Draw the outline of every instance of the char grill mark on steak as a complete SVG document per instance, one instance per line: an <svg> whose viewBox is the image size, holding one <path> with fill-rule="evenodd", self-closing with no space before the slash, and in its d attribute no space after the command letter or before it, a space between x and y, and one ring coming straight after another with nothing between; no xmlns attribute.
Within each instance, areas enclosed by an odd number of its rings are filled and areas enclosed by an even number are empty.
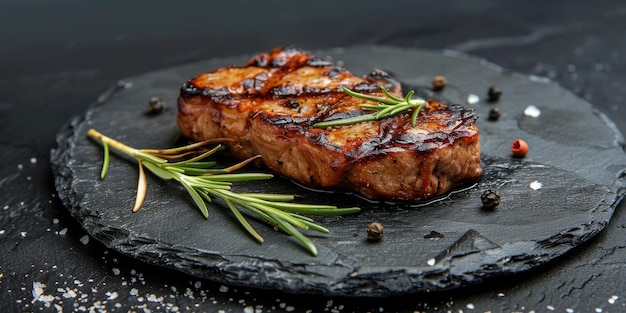
<svg viewBox="0 0 626 313"><path fill-rule="evenodd" d="M383 120L323 129L313 128L313 123L365 114L358 104L369 102L343 94L342 87L376 96L383 96L379 86L384 86L393 93L401 96L400 83L386 71L375 70L361 79L327 61L292 46L257 55L241 67L226 67L196 76L181 87L177 120L183 136L197 141L218 137L234 138L237 142L226 144L236 158L245 158L258 154L262 154L262 162L271 170L306 185L324 188L339 188L357 192L369 198L386 198L408 200L419 200L442 194L463 183L476 180L481 176L479 134L475 124L477 117L474 111L455 105L449 106L433 100L420 112L416 128L411 125L410 114L403 114Z"/></svg>

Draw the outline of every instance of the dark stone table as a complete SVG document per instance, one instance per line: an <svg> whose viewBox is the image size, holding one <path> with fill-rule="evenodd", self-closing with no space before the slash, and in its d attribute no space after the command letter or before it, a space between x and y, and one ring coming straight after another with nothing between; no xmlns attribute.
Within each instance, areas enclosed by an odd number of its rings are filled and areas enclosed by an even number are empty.
<svg viewBox="0 0 626 313"><path fill-rule="evenodd" d="M512 71L552 79L608 116L622 133L626 132L623 103L625 98L626 52L626 5L616 0L601 3L562 1L527 3L519 1L441 2L431 1L384 3L360 0L359 5L320 1L314 5L271 1L262 3L234 1L221 4L187 3L175 6L159 0L143 5L111 0L98 6L69 1L42 3L9 1L0 5L0 127L1 134L0 149L0 238L4 253L0 257L0 301L4 311L144 311L170 311L259 312L280 311L307 312L397 311L506 312L623 312L626 308L626 253L624 205L618 206L610 223L595 237L556 260L523 273L494 278L469 288L434 293L376 298L359 298L300 295L222 284L144 263L111 250L89 236L58 200L49 161L51 149L56 147L55 136L73 117L82 115L99 96L122 78L195 61L262 51L290 43L309 50L368 44L458 51L480 57ZM585 121L580 121L580 130L585 131Z"/></svg>

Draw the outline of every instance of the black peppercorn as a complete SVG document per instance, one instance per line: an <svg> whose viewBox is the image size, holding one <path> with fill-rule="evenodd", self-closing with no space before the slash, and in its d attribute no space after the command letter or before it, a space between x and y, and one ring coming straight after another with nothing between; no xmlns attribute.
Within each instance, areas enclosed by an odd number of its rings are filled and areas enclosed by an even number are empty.
<svg viewBox="0 0 626 313"><path fill-rule="evenodd" d="M500 203L500 197L496 192L496 191L490 189L486 191L481 195L481 199L483 206L484 209L491 210L495 209Z"/></svg>
<svg viewBox="0 0 626 313"><path fill-rule="evenodd" d="M491 86L488 90L487 94L488 96L488 101L494 102L499 100L500 97L502 93L502 91L498 88L494 86Z"/></svg>
<svg viewBox="0 0 626 313"><path fill-rule="evenodd" d="M489 112L488 118L493 121L498 120L501 114L500 115L500 110L497 108L491 108Z"/></svg>
<svg viewBox="0 0 626 313"><path fill-rule="evenodd" d="M437 76L432 80L433 90L437 91L441 90L446 87L447 83L447 81L444 76Z"/></svg>
<svg viewBox="0 0 626 313"><path fill-rule="evenodd" d="M148 109L147 113L151 115L155 115L160 113L164 110L165 106L164 102L161 98L157 97L153 97L149 100L148 105Z"/></svg>
<svg viewBox="0 0 626 313"><path fill-rule="evenodd" d="M377 222L373 222L368 225L367 226L366 230L367 232L367 236L369 240L381 240L384 234L384 229L381 223Z"/></svg>

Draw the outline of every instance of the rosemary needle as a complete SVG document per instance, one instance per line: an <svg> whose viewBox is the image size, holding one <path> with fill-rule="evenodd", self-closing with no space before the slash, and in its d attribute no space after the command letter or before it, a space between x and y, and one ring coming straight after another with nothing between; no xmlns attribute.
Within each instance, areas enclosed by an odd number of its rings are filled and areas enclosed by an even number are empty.
<svg viewBox="0 0 626 313"><path fill-rule="evenodd" d="M105 135L91 128L86 135L102 143L104 154L104 160L100 178L105 179L109 164L109 150L112 149L137 160L139 169L138 189L133 212L137 212L143 204L147 188L144 167L161 179L178 181L190 196L196 206L206 219L209 215L207 202L212 202L214 198L222 199L235 218L250 235L260 243L264 242L263 238L249 223L241 211L245 211L266 221L296 239L314 256L318 254L316 245L299 230L309 230L325 233L330 231L315 223L312 219L300 214L317 215L339 215L356 213L360 211L359 207L345 208L337 208L337 206L293 203L294 195L259 193L238 193L231 190L231 184L242 181L271 179L273 175L265 173L232 173L260 157L255 156L227 168L214 168L216 162L202 160L218 151L222 146L218 145L212 149L205 149L204 146L230 140L221 138L197 143L177 148L160 150L154 149L135 149Z"/></svg>
<svg viewBox="0 0 626 313"><path fill-rule="evenodd" d="M413 128L417 123L417 117L422 108L427 105L427 101L420 99L411 99L415 91L411 91L403 98L397 97L381 86L381 90L385 94L386 98L379 97L358 93L343 87L343 91L350 96L366 100L375 102L375 104L369 103L360 104L361 109L377 111L377 112L346 118L325 121L312 124L316 128L324 128L334 126L339 126L350 125L369 121L373 121L388 118L413 110L411 121Z"/></svg>

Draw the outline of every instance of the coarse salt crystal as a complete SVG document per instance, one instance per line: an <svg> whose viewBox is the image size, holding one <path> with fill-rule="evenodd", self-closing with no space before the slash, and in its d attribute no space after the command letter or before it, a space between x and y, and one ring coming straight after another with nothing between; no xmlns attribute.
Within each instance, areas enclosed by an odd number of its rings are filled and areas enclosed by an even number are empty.
<svg viewBox="0 0 626 313"><path fill-rule="evenodd" d="M117 298L118 298L119 295L118 292L108 292L104 293L106 294L108 300L113 300Z"/></svg>
<svg viewBox="0 0 626 313"><path fill-rule="evenodd" d="M431 258L427 260L427 264L430 266L434 266L436 262L437 261L433 258Z"/></svg>
<svg viewBox="0 0 626 313"><path fill-rule="evenodd" d="M38 300L38 298L42 295L44 291L43 288L47 287L46 286L44 283L38 282L33 282L32 285L33 290L32 291L33 299L32 303L33 303Z"/></svg>
<svg viewBox="0 0 626 313"><path fill-rule="evenodd" d="M525 108L524 113L527 116L535 118L539 117L541 114L541 110L537 107L533 105L530 105Z"/></svg>
<svg viewBox="0 0 626 313"><path fill-rule="evenodd" d="M161 302L163 301L163 297L158 297L154 294L150 294L149 296L148 294L147 301L152 302Z"/></svg>
<svg viewBox="0 0 626 313"><path fill-rule="evenodd" d="M85 235L80 238L80 242L84 245L88 244L89 242L89 236L87 235Z"/></svg>
<svg viewBox="0 0 626 313"><path fill-rule="evenodd" d="M480 100L479 96L474 94L469 94L467 98L467 103L470 104L474 104L479 102Z"/></svg>
<svg viewBox="0 0 626 313"><path fill-rule="evenodd" d="M538 190L542 188L543 184L541 182L537 181L534 181L529 184L529 187L534 190Z"/></svg>
<svg viewBox="0 0 626 313"><path fill-rule="evenodd" d="M77 295L75 291L68 288L63 294L62 296L67 299L68 298L75 298Z"/></svg>

